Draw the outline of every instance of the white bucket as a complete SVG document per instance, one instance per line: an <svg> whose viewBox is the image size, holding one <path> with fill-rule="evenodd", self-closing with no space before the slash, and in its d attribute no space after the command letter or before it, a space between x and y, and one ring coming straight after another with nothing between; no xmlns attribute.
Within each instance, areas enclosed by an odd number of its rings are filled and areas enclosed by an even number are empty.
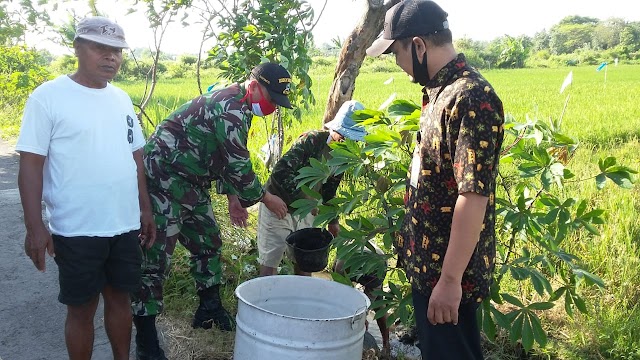
<svg viewBox="0 0 640 360"><path fill-rule="evenodd" d="M236 319L237 323L234 352L234 360L361 360L366 316L370 301L363 293L353 288L336 282L310 277L290 275L278 275L257 278L244 282L236 288L235 293L239 300Z"/></svg>

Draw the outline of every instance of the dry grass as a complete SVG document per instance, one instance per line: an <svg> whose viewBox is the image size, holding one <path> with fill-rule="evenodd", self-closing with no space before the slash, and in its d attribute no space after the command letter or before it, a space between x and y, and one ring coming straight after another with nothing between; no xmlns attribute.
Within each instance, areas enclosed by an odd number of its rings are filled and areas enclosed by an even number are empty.
<svg viewBox="0 0 640 360"><path fill-rule="evenodd" d="M233 352L235 332L223 332L216 329L205 330L203 329L192 329L190 325L192 318L177 317L165 317L159 318L159 328L163 330L161 338L164 343L167 355L169 359L191 360L231 360L233 356Z"/></svg>

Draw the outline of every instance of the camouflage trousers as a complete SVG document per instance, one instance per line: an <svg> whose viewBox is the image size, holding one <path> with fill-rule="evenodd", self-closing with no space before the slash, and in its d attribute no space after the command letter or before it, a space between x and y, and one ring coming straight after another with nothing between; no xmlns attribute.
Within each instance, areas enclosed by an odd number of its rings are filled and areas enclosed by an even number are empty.
<svg viewBox="0 0 640 360"><path fill-rule="evenodd" d="M177 243L180 242L190 253L190 272L195 281L197 290L203 290L214 285L221 283L222 272L220 258L220 250L222 243L220 236L220 230L215 220L208 191L195 189L191 184L181 183L174 179L167 181L170 185L163 189L163 184L155 184L153 179L147 178L157 231L155 244L149 249L143 250L142 273L142 282L140 290L132 295L132 311L134 315L149 316L161 313L163 309L163 283L171 265L171 259Z"/></svg>

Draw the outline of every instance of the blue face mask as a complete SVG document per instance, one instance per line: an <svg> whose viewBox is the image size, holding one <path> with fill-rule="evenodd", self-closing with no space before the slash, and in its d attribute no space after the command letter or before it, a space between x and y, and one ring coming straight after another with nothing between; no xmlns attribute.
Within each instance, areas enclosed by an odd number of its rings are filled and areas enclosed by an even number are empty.
<svg viewBox="0 0 640 360"><path fill-rule="evenodd" d="M262 108L260 104L261 103L251 103L252 107L252 111L254 115L262 117L266 116L273 112L274 111L268 112L270 113L265 113Z"/></svg>

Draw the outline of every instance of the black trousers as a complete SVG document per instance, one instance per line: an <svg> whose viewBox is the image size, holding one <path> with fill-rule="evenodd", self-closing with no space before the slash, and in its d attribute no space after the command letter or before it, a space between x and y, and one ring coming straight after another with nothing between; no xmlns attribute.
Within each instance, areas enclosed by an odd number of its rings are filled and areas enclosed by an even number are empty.
<svg viewBox="0 0 640 360"><path fill-rule="evenodd" d="M419 292L414 288L412 292L420 348L423 360L483 360L480 339L480 330L476 318L476 312L479 304L475 303L465 304L461 304L459 310L459 317L457 326L450 323L433 325L428 321L427 316L429 297Z"/></svg>

